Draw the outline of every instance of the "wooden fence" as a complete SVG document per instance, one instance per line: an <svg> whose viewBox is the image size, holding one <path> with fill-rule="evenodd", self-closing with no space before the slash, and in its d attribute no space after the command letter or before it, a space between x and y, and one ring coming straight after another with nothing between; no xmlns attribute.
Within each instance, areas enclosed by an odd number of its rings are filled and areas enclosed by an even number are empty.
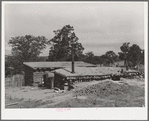
<svg viewBox="0 0 149 121"><path fill-rule="evenodd" d="M22 75L16 74L18 75L14 75L11 77L6 77L5 80L5 87L21 87L25 85L24 75Z"/></svg>

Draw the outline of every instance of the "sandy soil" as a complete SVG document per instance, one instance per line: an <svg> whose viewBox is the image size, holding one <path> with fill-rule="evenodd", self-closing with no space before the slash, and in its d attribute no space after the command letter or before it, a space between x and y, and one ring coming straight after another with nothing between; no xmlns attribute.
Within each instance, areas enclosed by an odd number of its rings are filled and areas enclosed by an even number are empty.
<svg viewBox="0 0 149 121"><path fill-rule="evenodd" d="M8 108L47 108L64 107L62 108L71 107L140 107L144 106L145 102L144 95L144 80L138 79L121 79L121 81L113 81L108 79L106 80L99 81L83 82L75 84L75 89L71 90L72 91L60 92L57 93L53 91L55 90L49 89L44 89L36 87L32 87L26 86L28 87L14 88L6 88L5 91L5 107Z"/></svg>

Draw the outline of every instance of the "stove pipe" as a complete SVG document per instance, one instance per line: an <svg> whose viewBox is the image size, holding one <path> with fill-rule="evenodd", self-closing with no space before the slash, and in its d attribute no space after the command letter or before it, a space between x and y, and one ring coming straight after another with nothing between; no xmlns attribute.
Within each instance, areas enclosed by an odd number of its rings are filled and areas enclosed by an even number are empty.
<svg viewBox="0 0 149 121"><path fill-rule="evenodd" d="M74 68L74 44L72 44L72 52L71 50L72 54L72 73L75 73Z"/></svg>

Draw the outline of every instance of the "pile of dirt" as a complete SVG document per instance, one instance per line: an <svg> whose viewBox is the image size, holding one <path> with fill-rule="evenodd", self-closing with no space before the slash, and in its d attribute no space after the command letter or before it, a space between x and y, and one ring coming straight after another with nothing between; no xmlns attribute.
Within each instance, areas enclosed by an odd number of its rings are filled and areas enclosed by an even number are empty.
<svg viewBox="0 0 149 121"><path fill-rule="evenodd" d="M94 84L81 89L76 90L73 95L74 97L75 98L65 101L61 102L58 104L49 107L59 107L63 108L70 107L142 107L145 105L144 92L144 88L134 85L129 85L129 83L120 83L114 82L111 80L105 80L107 81L103 81L97 84Z"/></svg>
<svg viewBox="0 0 149 121"><path fill-rule="evenodd" d="M74 95L78 96L82 96L86 95L87 96L91 95L95 95L99 97L103 97L102 98L106 97L110 95L120 95L130 93L133 89L134 87L127 84L121 84L115 83L110 80L108 81L104 81L94 85L86 87L86 88L81 89L74 92Z"/></svg>
<svg viewBox="0 0 149 121"><path fill-rule="evenodd" d="M76 86L73 90L69 91L67 91L64 93L56 93L52 91L54 90L44 89L44 90L36 88L31 87L27 87L11 89L11 88L6 90L6 96L5 100L6 104L6 108L56 108L77 107L141 107L145 105L145 100L144 96L145 94L144 87L144 83L143 79L142 81L135 79L124 79L121 81L115 81L108 79L107 80L99 81L84 82L76 84L74 85Z"/></svg>

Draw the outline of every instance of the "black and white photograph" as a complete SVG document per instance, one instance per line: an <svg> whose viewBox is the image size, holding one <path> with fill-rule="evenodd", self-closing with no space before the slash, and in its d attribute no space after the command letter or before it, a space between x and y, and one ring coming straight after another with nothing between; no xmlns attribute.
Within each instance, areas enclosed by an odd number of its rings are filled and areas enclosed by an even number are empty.
<svg viewBox="0 0 149 121"><path fill-rule="evenodd" d="M52 119L101 119L105 119L132 119L147 119L147 81L148 77L147 68L148 37L147 28L148 2L105 2L95 1L97 2L77 1L64 2L56 1L17 1L19 2L5 1L2 4L2 71L1 88L2 108L2 116L7 118L5 119L14 119L15 115L20 120L22 115L26 114L23 119L38 119L39 116L43 116L39 119ZM119 113L118 118L114 117ZM4 112L9 112L9 114L3 113ZM20 112L17 114L14 112ZM30 114L28 118L26 117Z"/></svg>

